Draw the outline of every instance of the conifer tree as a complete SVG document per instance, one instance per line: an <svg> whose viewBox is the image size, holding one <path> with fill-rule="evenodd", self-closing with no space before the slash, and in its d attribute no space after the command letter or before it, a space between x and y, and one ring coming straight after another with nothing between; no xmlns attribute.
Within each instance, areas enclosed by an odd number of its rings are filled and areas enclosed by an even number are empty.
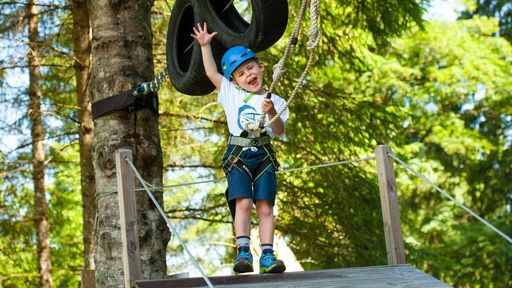
<svg viewBox="0 0 512 288"><path fill-rule="evenodd" d="M28 62L29 64L29 91L30 105L29 112L31 123L33 176L34 186L34 218L36 227L38 250L40 287L48 288L52 286L51 264L48 215L46 199L45 180L45 154L43 144L44 131L42 118L41 101L42 95L40 87L40 69L39 46L38 12L36 0L29 0L27 7L29 42Z"/></svg>

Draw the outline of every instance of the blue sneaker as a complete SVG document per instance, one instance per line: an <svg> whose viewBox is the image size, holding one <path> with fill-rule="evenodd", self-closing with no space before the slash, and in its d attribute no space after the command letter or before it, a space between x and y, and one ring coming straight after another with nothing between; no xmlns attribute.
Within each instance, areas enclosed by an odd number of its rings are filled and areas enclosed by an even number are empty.
<svg viewBox="0 0 512 288"><path fill-rule="evenodd" d="M275 255L272 253L263 253L261 256L259 261L260 265L260 273L282 273L286 270L286 266L284 265L283 261L276 259Z"/></svg>
<svg viewBox="0 0 512 288"><path fill-rule="evenodd" d="M242 273L253 272L254 270L252 265L253 259L253 257L250 251L242 250L240 250L234 262L233 271L236 273Z"/></svg>

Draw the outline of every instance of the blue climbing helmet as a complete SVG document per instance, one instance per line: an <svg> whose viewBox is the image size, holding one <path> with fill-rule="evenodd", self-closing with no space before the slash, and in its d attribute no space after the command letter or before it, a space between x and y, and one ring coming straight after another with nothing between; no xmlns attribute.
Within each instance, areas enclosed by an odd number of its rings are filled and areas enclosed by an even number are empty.
<svg viewBox="0 0 512 288"><path fill-rule="evenodd" d="M245 46L239 45L240 46L235 46L226 51L223 56L221 61L221 65L224 76L229 80L230 80L231 75L235 70L237 68L242 64L248 60L253 59L258 60L257 55L251 50Z"/></svg>

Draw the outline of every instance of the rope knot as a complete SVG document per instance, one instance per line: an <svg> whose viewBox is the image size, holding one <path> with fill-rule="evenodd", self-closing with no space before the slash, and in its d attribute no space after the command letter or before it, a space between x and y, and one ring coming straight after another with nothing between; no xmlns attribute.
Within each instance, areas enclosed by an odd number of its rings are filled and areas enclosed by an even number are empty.
<svg viewBox="0 0 512 288"><path fill-rule="evenodd" d="M319 43L321 38L321 32L317 29L310 29L308 32L309 39L307 43L307 49L310 51L317 47Z"/></svg>
<svg viewBox="0 0 512 288"><path fill-rule="evenodd" d="M284 66L285 63L284 62L282 58L277 64L273 66L273 81L277 81L281 78L285 71Z"/></svg>

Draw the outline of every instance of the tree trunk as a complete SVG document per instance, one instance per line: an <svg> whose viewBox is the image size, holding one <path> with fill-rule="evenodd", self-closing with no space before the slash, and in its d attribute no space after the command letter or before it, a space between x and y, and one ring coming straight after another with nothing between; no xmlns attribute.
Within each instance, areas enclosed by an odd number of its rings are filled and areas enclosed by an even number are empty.
<svg viewBox="0 0 512 288"><path fill-rule="evenodd" d="M92 158L92 145L94 133L94 126L91 109L91 104L88 87L91 46L89 16L87 8L87 2L84 0L72 0L73 30L73 36L74 52L76 59L74 64L76 83L78 111L78 119L80 123L79 130L79 141L80 157L81 179L82 202L83 214L83 231L84 263L81 282L83 288L90 288L94 287L94 226L96 210L95 199L95 191L96 191Z"/></svg>
<svg viewBox="0 0 512 288"><path fill-rule="evenodd" d="M93 160L97 190L96 247L95 261L96 267L96 287L123 287L123 272L118 202L117 194L110 192L116 189L115 151L120 148L127 148L133 151L135 165L147 181L158 186L162 184L162 159L158 126L158 115L148 109L135 111L121 111L110 113L95 120L95 134L93 144ZM152 39L150 17L151 1L90 0L88 6L92 29L92 60L90 86L90 95L95 102L131 88L138 83L149 81L154 77L153 70ZM144 279L156 279L164 277L166 270L165 256L169 233L163 220L145 192L139 192L137 196L139 238L143 275ZM162 204L162 192L155 195Z"/></svg>
<svg viewBox="0 0 512 288"><path fill-rule="evenodd" d="M28 58L29 70L29 92L30 104L29 113L31 121L32 150L33 162L34 200L34 218L36 227L38 251L39 267L40 287L52 287L51 262L50 254L49 231L48 217L45 188L45 159L43 143L43 138L44 134L42 120L41 106L40 73L39 65L38 20L36 0L29 0L27 7L28 20L29 46Z"/></svg>

